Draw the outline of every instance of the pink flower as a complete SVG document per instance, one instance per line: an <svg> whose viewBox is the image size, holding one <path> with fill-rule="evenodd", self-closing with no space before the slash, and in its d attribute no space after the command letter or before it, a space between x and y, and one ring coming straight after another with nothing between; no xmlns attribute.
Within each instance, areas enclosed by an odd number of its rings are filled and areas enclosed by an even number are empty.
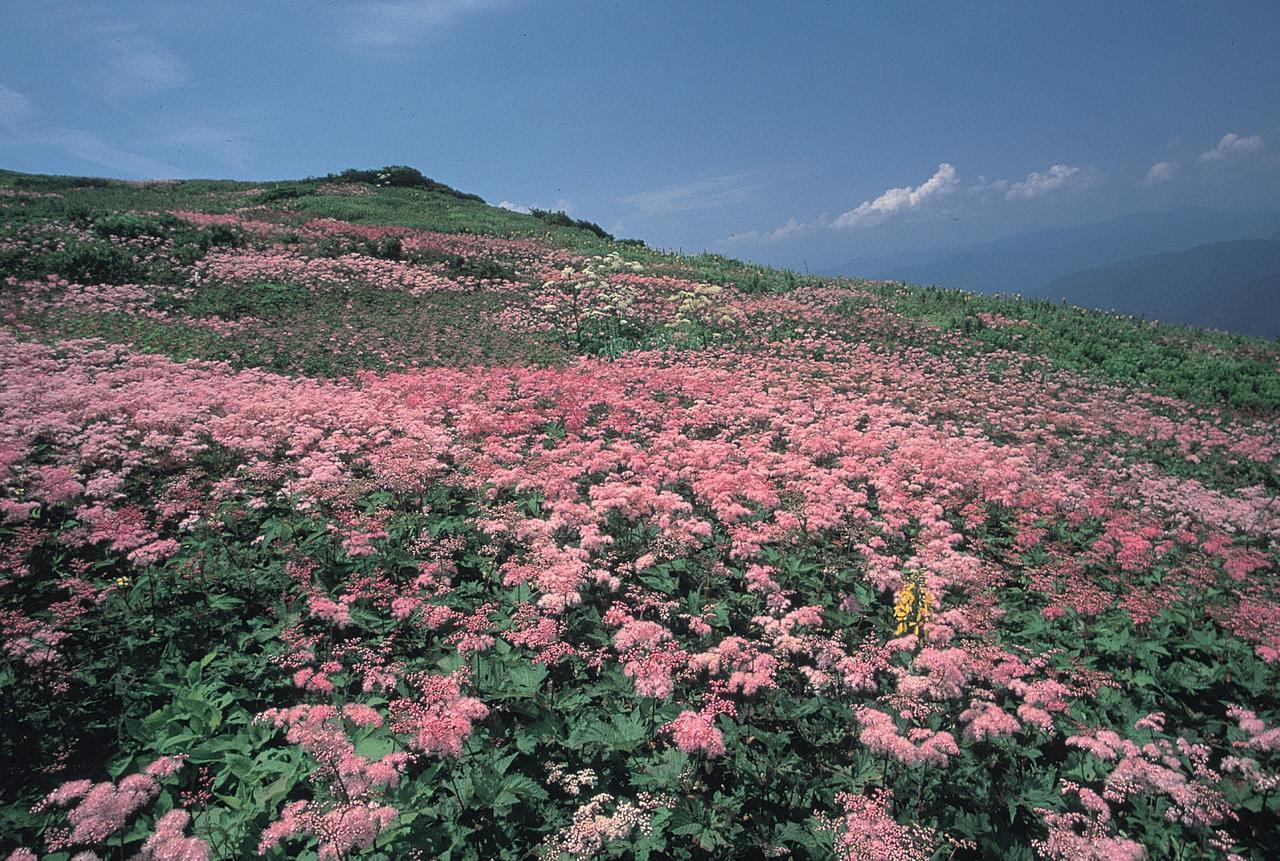
<svg viewBox="0 0 1280 861"><path fill-rule="evenodd" d="M993 703L975 700L968 709L959 715L961 722L967 722L963 735L968 741L977 741L1011 735L1022 727L1017 719Z"/></svg>
<svg viewBox="0 0 1280 861"><path fill-rule="evenodd" d="M433 676L424 674L416 679L423 695L416 699L398 699L389 704L393 731L409 735L409 745L424 752L456 757L461 755L463 744L471 734L474 723L487 717L489 709L476 698L462 696L459 680L453 676Z"/></svg>
<svg viewBox="0 0 1280 861"><path fill-rule="evenodd" d="M1033 845L1040 857L1054 861L1142 861L1147 857L1142 845L1126 838L1109 836L1101 819L1077 813L1056 813L1046 810L1039 810L1049 832L1045 840L1032 840Z"/></svg>
<svg viewBox="0 0 1280 861"><path fill-rule="evenodd" d="M858 739L872 751L888 754L906 765L930 764L944 767L949 764L949 757L960 754L953 735L944 731L932 731L926 728L912 728L906 737L902 736L893 717L883 712L866 707L855 708L855 716L863 728Z"/></svg>
<svg viewBox="0 0 1280 861"><path fill-rule="evenodd" d="M184 832L190 820L190 815L186 810L174 809L162 816L155 824L155 832L144 841L142 850L136 858L140 861L206 861L210 856L210 848L205 842L197 838L184 836Z"/></svg>
<svg viewBox="0 0 1280 861"><path fill-rule="evenodd" d="M724 754L726 750L722 734L715 726L711 717L701 712L686 710L661 729L665 732L669 732L678 748L686 753L705 752L708 757L713 758Z"/></svg>
<svg viewBox="0 0 1280 861"><path fill-rule="evenodd" d="M356 725L362 727L371 727L382 726L382 715L374 707L361 703L348 703L342 707L343 716Z"/></svg>
<svg viewBox="0 0 1280 861"><path fill-rule="evenodd" d="M366 849L373 844L374 840L394 822L399 813L395 808L371 801L362 803L339 803L325 811L311 802L299 801L286 805L277 821L270 824L264 831L258 846L259 854L264 854L288 837L303 835L315 836L319 841L319 858L328 860L347 857L352 850Z"/></svg>
<svg viewBox="0 0 1280 861"><path fill-rule="evenodd" d="M836 801L844 810L843 816L835 821L832 828L836 834L836 857L842 861L925 861L932 857L938 843L937 834L918 824L902 825L890 815L891 795L883 789L869 797L842 792L836 796Z"/></svg>

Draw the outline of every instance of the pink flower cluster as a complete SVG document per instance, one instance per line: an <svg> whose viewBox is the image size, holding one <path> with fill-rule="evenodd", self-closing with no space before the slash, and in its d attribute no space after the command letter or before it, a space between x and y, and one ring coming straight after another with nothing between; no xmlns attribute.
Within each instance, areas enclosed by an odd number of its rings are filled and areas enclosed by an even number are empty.
<svg viewBox="0 0 1280 861"><path fill-rule="evenodd" d="M828 823L825 829L836 833L836 857L842 861L925 861L933 857L939 842L936 834L920 824L902 825L891 815L892 795L882 789L867 796L841 792L834 799L843 811L840 817Z"/></svg>
<svg viewBox="0 0 1280 861"><path fill-rule="evenodd" d="M52 829L46 833L46 843L51 852L78 846L94 846L102 844L122 830L136 813L155 799L160 790L160 779L174 774L182 765L184 757L161 757L139 773L128 775L116 783L108 781L96 783L90 780L76 780L64 783L51 792L32 809L38 813L53 807L71 807L67 814L70 829ZM164 829L157 829L158 843L168 843L176 820L169 819ZM181 845L194 848L199 841Z"/></svg>
<svg viewBox="0 0 1280 861"><path fill-rule="evenodd" d="M901 734L893 716L869 707L856 707L854 713L862 727L858 740L873 752L886 754L906 765L931 765L941 767L948 766L949 758L960 753L954 737L950 732L919 727L910 728L905 736Z"/></svg>
<svg viewBox="0 0 1280 861"><path fill-rule="evenodd" d="M461 755L463 744L472 732L474 723L488 716L489 709L477 699L461 695L461 678L457 675L445 676L419 674L408 679L420 693L418 697L393 700L389 705L393 732L407 735L410 746L425 753L456 757Z"/></svg>
<svg viewBox="0 0 1280 861"><path fill-rule="evenodd" d="M402 290L414 296L443 291L460 291L477 285L462 283L428 267L356 254L345 254L336 258L320 257L306 257L281 247L260 251L212 251L199 263L193 276L194 283L217 282L241 284L256 281L280 281L297 284L316 290L340 290L356 284L366 284L389 290Z"/></svg>
<svg viewBox="0 0 1280 861"><path fill-rule="evenodd" d="M701 711L684 710L674 720L663 726L663 731L670 734L677 747L687 753L703 752L711 759L723 755L726 751L722 733L714 726L713 716Z"/></svg>
<svg viewBox="0 0 1280 861"><path fill-rule="evenodd" d="M1117 804L1135 795L1150 795L1166 798L1170 805L1165 814L1168 820L1192 826L1210 826L1236 816L1217 787L1222 775L1210 766L1211 750L1207 745L1189 742L1179 737L1173 742L1160 737L1142 744L1121 737L1113 731L1102 729L1069 737L1065 744L1083 749L1100 760L1117 763L1106 777L1102 797Z"/></svg>
<svg viewBox="0 0 1280 861"><path fill-rule="evenodd" d="M315 837L319 842L318 857L326 860L347 858L353 850L368 849L378 836L395 822L399 812L390 806L373 801L361 802L341 802L322 806L306 801L296 801L286 805L278 819L266 828L258 845L259 854L264 854L287 838L302 835Z"/></svg>

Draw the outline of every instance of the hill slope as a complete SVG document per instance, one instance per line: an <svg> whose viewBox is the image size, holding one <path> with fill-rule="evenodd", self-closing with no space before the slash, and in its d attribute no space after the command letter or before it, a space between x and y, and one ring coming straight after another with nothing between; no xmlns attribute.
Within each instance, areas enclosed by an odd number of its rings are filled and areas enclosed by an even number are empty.
<svg viewBox="0 0 1280 861"><path fill-rule="evenodd" d="M853 260L834 271L844 274L936 284L949 288L988 293L1017 293L1030 297L1056 300L1065 295L1072 303L1090 305L1085 299L1057 292L1050 282L1079 270L1096 268L1133 258L1179 251L1198 245L1244 239L1273 238L1280 230L1280 213L1230 213L1203 208L1187 207L1166 212L1131 215L1096 224L1042 231L957 250ZM1151 317L1160 316L1140 301L1125 309ZM1155 288L1144 285L1135 292L1142 298ZM1195 320L1177 320L1188 324L1209 325Z"/></svg>
<svg viewBox="0 0 1280 861"><path fill-rule="evenodd" d="M0 174L0 853L10 858L267 859L863 858L1202 857L1278 858L1280 681L1280 345L1036 302L781 272L612 241L586 226L506 212L427 178L391 186L381 170L291 182L130 183Z"/></svg>
<svg viewBox="0 0 1280 861"><path fill-rule="evenodd" d="M1079 271L1050 282L1047 292L1079 305L1138 313L1160 320L1229 330L1266 338L1280 337L1280 240L1259 239L1201 245L1181 251L1132 259L1102 267Z"/></svg>

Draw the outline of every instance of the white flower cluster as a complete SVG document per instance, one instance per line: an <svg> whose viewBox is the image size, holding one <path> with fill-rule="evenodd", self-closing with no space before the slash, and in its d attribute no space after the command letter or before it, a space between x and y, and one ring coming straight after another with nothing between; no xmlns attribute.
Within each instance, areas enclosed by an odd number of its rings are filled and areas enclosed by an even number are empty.
<svg viewBox="0 0 1280 861"><path fill-rule="evenodd" d="M580 345L588 330L611 324L622 326L630 324L631 310L636 300L635 290L630 285L615 282L611 276L623 273L640 273L644 268L637 262L626 260L616 253L592 257L580 268L570 265L560 270L560 277L549 280L543 284L544 300L539 309L551 317L554 324L577 339Z"/></svg>

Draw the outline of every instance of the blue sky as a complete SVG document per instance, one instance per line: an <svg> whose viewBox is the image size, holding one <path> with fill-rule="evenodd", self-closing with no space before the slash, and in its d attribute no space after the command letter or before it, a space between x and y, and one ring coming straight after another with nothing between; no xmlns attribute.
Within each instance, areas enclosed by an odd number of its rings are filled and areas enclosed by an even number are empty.
<svg viewBox="0 0 1280 861"><path fill-rule="evenodd" d="M550 2L546 0L420 0L356 2L5 0L0 16L0 166L18 170L130 177L289 178L401 162L494 203L562 209L662 247L717 251L771 263L819 268L856 256L974 242L1031 230L1189 204L1252 211L1280 206L1280 3L991 3L974 9L958 3Z"/></svg>

